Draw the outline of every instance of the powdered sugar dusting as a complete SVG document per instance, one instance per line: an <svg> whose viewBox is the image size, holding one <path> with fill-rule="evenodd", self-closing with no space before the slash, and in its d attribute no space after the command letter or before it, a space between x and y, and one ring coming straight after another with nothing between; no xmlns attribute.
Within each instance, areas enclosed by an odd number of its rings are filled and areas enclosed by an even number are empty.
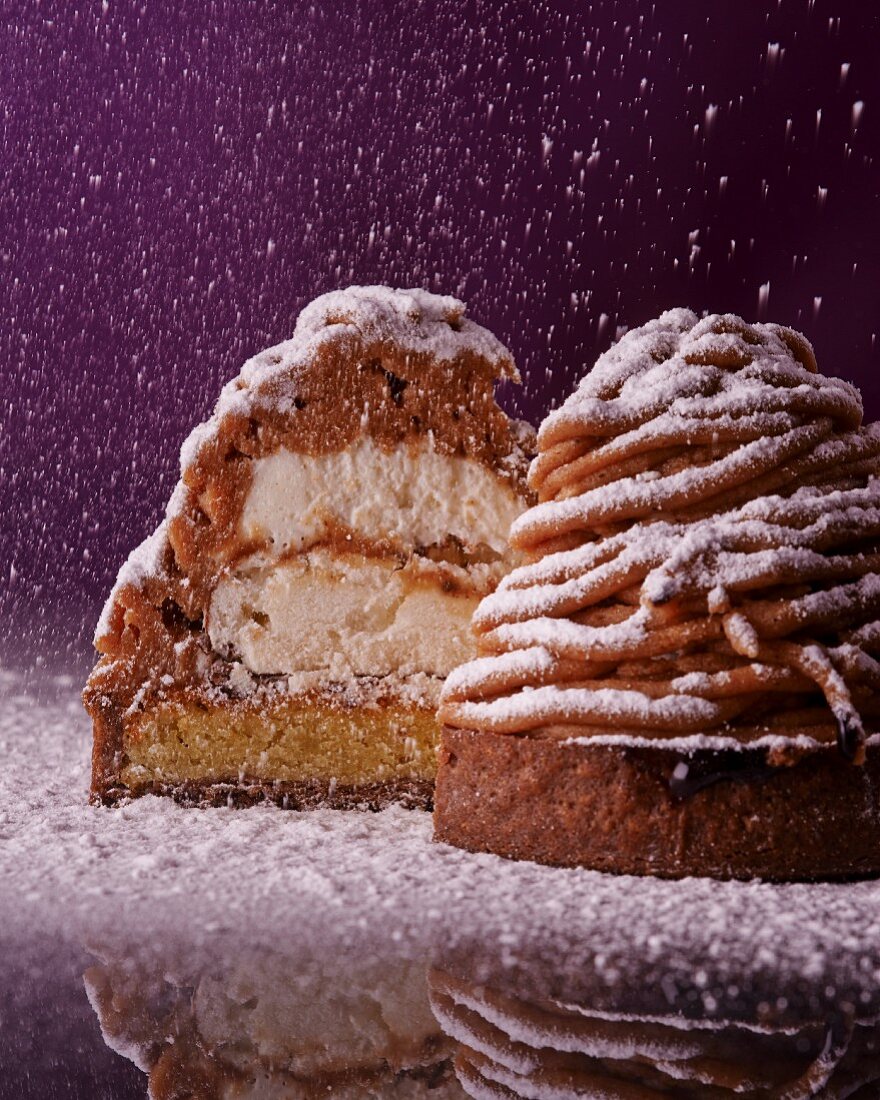
<svg viewBox="0 0 880 1100"><path fill-rule="evenodd" d="M125 586L140 586L146 578L157 575L160 571L167 544L167 526L164 519L154 532L150 535L133 551L122 565L113 588L103 608L96 627L94 636L95 644L110 631L110 620L117 593Z"/></svg>
<svg viewBox="0 0 880 1100"><path fill-rule="evenodd" d="M709 733L724 737L740 725L751 744L756 720L771 734L785 717L765 707L768 691L795 693L804 725L790 736L837 738L845 754L859 760L866 732L855 700L880 684L878 646L874 635L851 632L878 618L880 605L880 428L863 428L861 396L849 383L819 375L812 350L803 336L777 325L750 325L730 314L698 318L688 310L673 310L627 334L597 362L563 406L545 419L529 478L541 501L514 521L509 539L529 560L480 603L473 620L482 657L449 677L441 702L441 717L451 725L519 734L548 725L590 725L619 737L625 728L670 746L669 736ZM819 688L828 710L814 697Z"/></svg>
<svg viewBox="0 0 880 1100"><path fill-rule="evenodd" d="M880 883L779 886L707 880L665 881L550 868L468 853L431 843L431 817L418 811L289 813L268 806L242 810L186 811L167 799L146 797L112 810L86 804L90 735L73 683L63 679L45 687L39 698L14 675L0 676L0 743L6 764L0 775L0 938L6 945L38 943L42 935L59 944L99 944L129 953L139 944L219 958L221 952L277 948L281 943L299 958L331 951L348 960L372 941L372 949L397 958L464 953L478 962L482 951L497 960L512 980L527 973L560 1000L583 1001L586 986L596 993L630 979L660 1003L690 991L712 1016L711 998L730 998L729 988L763 990L772 1001L785 981L791 998L846 997L863 1010L880 1002Z"/></svg>
<svg viewBox="0 0 880 1100"><path fill-rule="evenodd" d="M548 710L563 712L567 722L599 725L607 721L623 724L640 723L655 729L676 729L682 726L715 725L719 718L719 709L716 703L691 695L672 695L654 700L640 692L609 688L566 688L551 684L540 687L528 687L506 697L504 703L508 731L526 730L540 724ZM497 714L499 709L497 700L485 701L464 700L458 704L456 715L459 722L467 728L483 729ZM663 744L668 747L668 741L664 739Z"/></svg>
<svg viewBox="0 0 880 1100"><path fill-rule="evenodd" d="M341 325L354 326L367 336L388 339L409 350L429 353L442 362L453 362L466 350L498 365L499 374L519 380L510 351L490 332L466 317L464 303L453 297L434 294L420 289L397 290L384 286L352 286L347 289L322 295L304 308L297 321L294 339L311 339L321 334L326 328Z"/></svg>
<svg viewBox="0 0 880 1100"><path fill-rule="evenodd" d="M535 530L550 529L573 520L580 524L601 518L606 521L651 514L668 507L686 503L713 488L728 478L760 469L763 462L776 463L801 450L810 442L816 442L824 435L822 426L809 426L795 429L781 439L768 438L745 445L733 453L703 467L685 469L666 477L647 478L643 475L623 479L572 498L539 504L514 522L510 533L514 540L528 537Z"/></svg>
<svg viewBox="0 0 880 1100"><path fill-rule="evenodd" d="M716 734L691 734L686 736L663 738L662 747L667 750L692 755L702 750L720 751L742 749L743 745L741 738ZM768 733L748 741L749 749L776 751L793 749L808 752L821 748L821 742L806 735L787 736ZM631 734L617 734L610 733L593 735L589 737L572 737L565 740L565 744L631 748L658 748L658 740ZM880 745L880 733L867 737L867 745Z"/></svg>
<svg viewBox="0 0 880 1100"><path fill-rule="evenodd" d="M360 334L365 338L391 342L406 351L432 355L438 362L452 365L465 353L476 355L495 365L498 376L519 380L510 351L489 331L465 317L465 305L453 297L436 295L419 289L399 290L382 286L352 287L323 295L308 304L300 314L291 339L261 352L245 363L239 376L223 388L215 413L217 419L231 412L247 413L252 406L256 390L263 399L276 380L305 369L324 344ZM276 395L275 400L284 400L284 395Z"/></svg>
<svg viewBox="0 0 880 1100"><path fill-rule="evenodd" d="M717 361L736 362L743 354L743 321L735 315L710 315L700 320L690 309L675 308L625 334L597 362L565 403L545 420L546 435L559 423L569 421L576 411L593 421L651 410L669 409L673 414L697 417L728 411L740 416L746 410L766 413L779 405L771 392L783 381L798 383L803 397L818 389L835 391L842 407L862 406L858 390L845 380L816 375L814 360L807 366L792 360L791 347L784 335L790 332L772 324L751 324L747 343L760 353L760 363L730 375ZM703 395L707 370L712 373L719 386L717 394Z"/></svg>

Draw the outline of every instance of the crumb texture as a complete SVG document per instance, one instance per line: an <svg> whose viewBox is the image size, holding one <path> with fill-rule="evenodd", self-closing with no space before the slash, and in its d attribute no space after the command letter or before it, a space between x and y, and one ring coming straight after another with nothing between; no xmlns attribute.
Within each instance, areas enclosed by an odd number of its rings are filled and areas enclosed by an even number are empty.
<svg viewBox="0 0 880 1100"><path fill-rule="evenodd" d="M880 748L871 748L865 766L854 769L830 747L808 756L794 767L764 768L762 752L753 753L759 760L718 781L696 782L683 798L676 790L676 768L699 773L700 754L684 756L656 746L645 748L498 735L449 728L443 732L435 802L436 839L473 851L489 851L511 858L563 866L580 866L618 873L676 878L704 874L723 879L763 878L772 881L843 879L880 874Z"/></svg>
<svg viewBox="0 0 880 1100"><path fill-rule="evenodd" d="M400 705L371 708L332 707L315 699L281 696L257 705L246 702L211 707L183 702L154 707L126 724L123 747L126 762L120 773L121 786L132 795L143 789L177 788L188 784L225 785L232 789L314 780L325 787L389 786L391 792L397 782L434 779L439 730L432 712Z"/></svg>

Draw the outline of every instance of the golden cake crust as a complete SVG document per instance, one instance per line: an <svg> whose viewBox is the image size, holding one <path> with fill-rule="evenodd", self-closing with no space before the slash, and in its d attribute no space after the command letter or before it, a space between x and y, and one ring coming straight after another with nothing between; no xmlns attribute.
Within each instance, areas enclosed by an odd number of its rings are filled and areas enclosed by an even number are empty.
<svg viewBox="0 0 880 1100"><path fill-rule="evenodd" d="M289 809L306 809L321 804L339 808L380 809L392 802L430 810L439 731L430 701L417 705L382 692L361 700L328 689L298 693L264 691L243 699L213 697L208 690L181 689L135 713L124 711L109 696L98 697L93 725L92 798L107 804L148 793L168 795L185 805L246 805L268 801Z"/></svg>

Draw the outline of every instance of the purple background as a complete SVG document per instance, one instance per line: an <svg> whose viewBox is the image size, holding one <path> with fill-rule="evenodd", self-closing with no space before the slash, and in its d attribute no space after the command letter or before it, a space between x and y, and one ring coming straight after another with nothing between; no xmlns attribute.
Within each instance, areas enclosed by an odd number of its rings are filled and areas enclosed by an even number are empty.
<svg viewBox="0 0 880 1100"><path fill-rule="evenodd" d="M792 323L814 340L822 368L860 383L870 417L880 415L880 286L878 18L865 3L783 0L774 6L728 2L535 4L522 2L269 4L45 2L6 10L0 50L3 77L2 299L2 521L0 655L7 661L82 664L99 606L125 553L155 526L176 478L178 445L247 356L290 335L298 308L319 292L354 282L379 282L454 292L512 347L528 381L515 406L537 420L583 373L618 331L678 304Z"/></svg>

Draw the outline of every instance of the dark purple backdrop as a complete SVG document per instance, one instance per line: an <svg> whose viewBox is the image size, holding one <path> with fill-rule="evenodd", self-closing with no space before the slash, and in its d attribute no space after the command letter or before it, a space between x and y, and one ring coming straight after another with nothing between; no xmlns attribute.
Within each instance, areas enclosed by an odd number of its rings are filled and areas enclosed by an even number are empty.
<svg viewBox="0 0 880 1100"><path fill-rule="evenodd" d="M878 17L859 1L780 0L769 14L741 0L558 4L480 2L260 4L189 0L184 4L44 0L3 14L2 332L4 425L0 453L3 529L0 653L7 660L81 661L100 602L126 552L155 525L176 478L178 445L246 356L289 335L298 309L318 292L360 281L422 286L465 296L472 313L511 345L528 381L518 407L536 419L581 375L616 334L675 303L777 320L801 328L814 340L822 368L860 382L870 415L880 415L877 338L880 297Z"/></svg>

